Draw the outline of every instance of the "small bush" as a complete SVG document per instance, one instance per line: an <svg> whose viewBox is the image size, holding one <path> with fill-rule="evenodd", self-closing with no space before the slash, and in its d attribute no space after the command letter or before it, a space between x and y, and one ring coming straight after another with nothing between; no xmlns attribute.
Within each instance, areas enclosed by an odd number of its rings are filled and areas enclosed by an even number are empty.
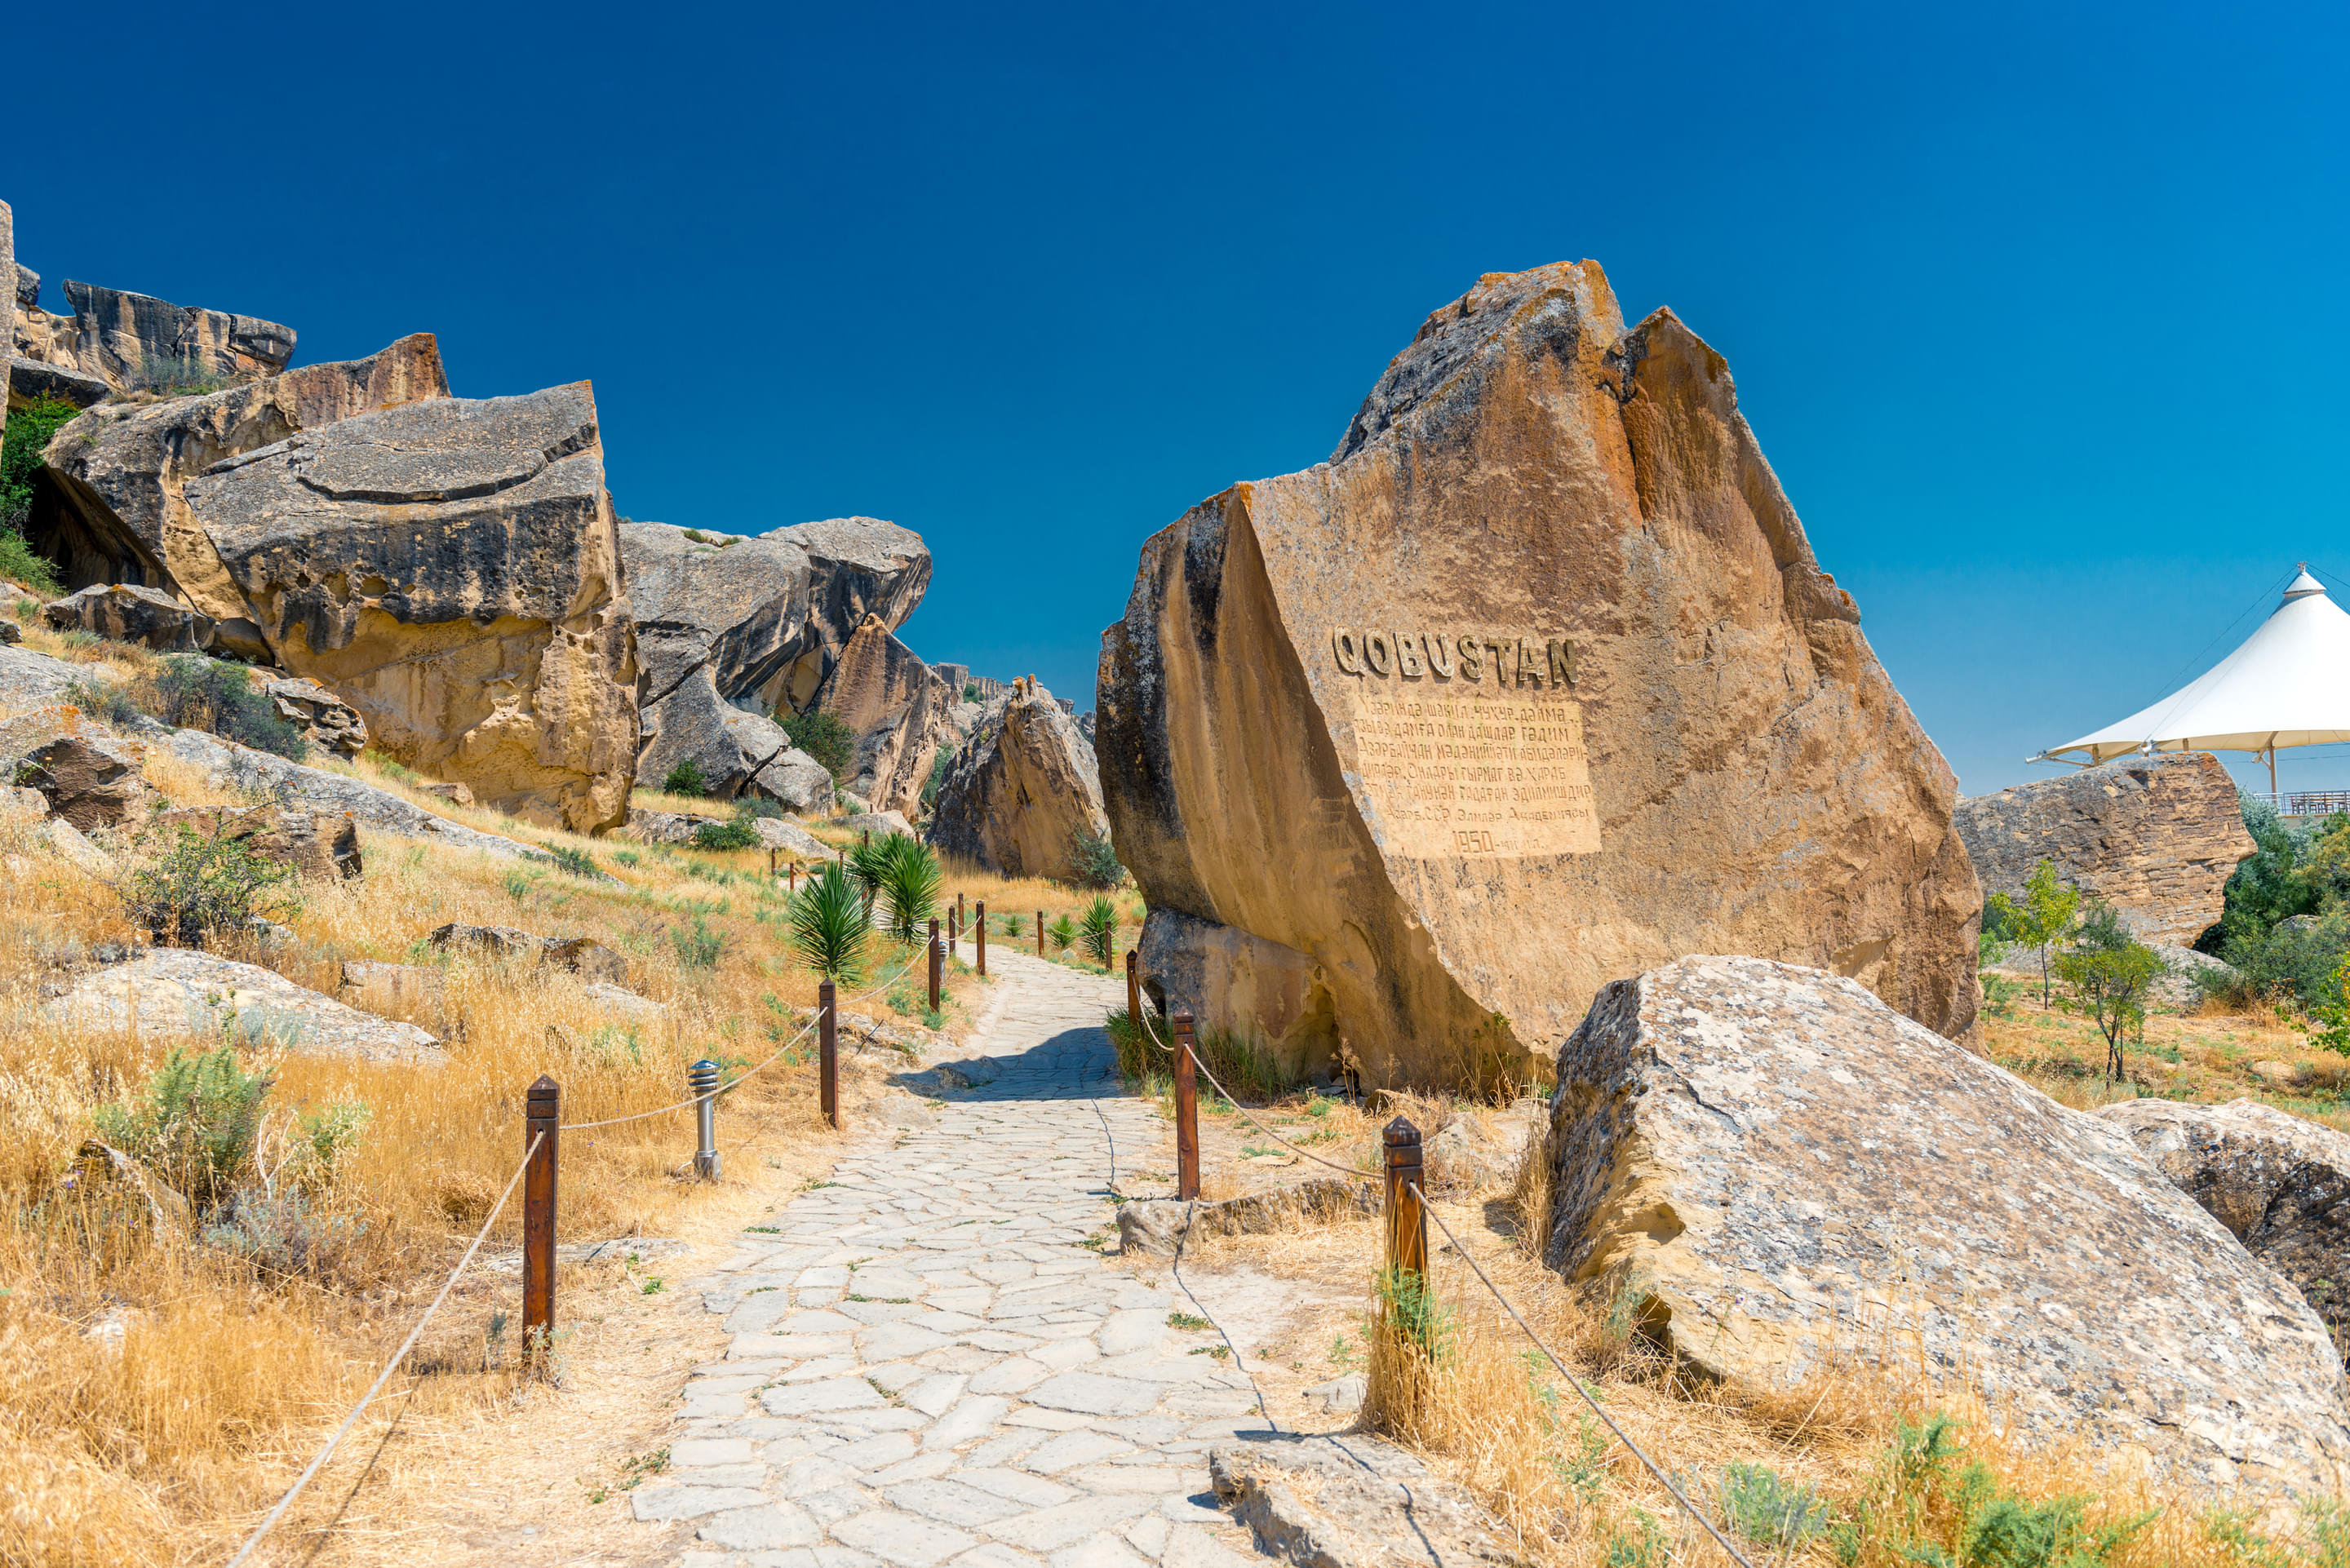
<svg viewBox="0 0 2350 1568"><path fill-rule="evenodd" d="M1109 967L1118 923L1116 907L1107 896L1097 895L1085 909L1081 923L1081 931L1084 949L1105 969Z"/></svg>
<svg viewBox="0 0 2350 1568"><path fill-rule="evenodd" d="M857 737L837 715L817 710L806 713L785 713L777 721L796 747L827 769L837 783L844 777L854 753Z"/></svg>
<svg viewBox="0 0 2350 1568"><path fill-rule="evenodd" d="M240 1257L265 1273L325 1280L342 1273L365 1229L353 1215L326 1212L316 1198L297 1189L281 1191L241 1190L203 1233L207 1244Z"/></svg>
<svg viewBox="0 0 2350 1568"><path fill-rule="evenodd" d="M976 703L982 700L981 689L976 682L967 681L962 688L962 696L963 701Z"/></svg>
<svg viewBox="0 0 2350 1568"><path fill-rule="evenodd" d="M1004 935L1015 938L1023 934L1024 928L1023 916L1015 913L1002 916L1002 929Z"/></svg>
<svg viewBox="0 0 2350 1568"><path fill-rule="evenodd" d="M151 354L143 355L138 389L162 399L204 394L226 389L244 379L185 358Z"/></svg>
<svg viewBox="0 0 2350 1568"><path fill-rule="evenodd" d="M185 947L200 946L208 935L252 929L256 922L286 919L299 904L290 888L294 871L255 851L247 842L230 835L233 820L224 816L208 836L183 823L153 863L136 868L118 889L129 918L149 929L156 940Z"/></svg>
<svg viewBox="0 0 2350 1568"><path fill-rule="evenodd" d="M208 1051L194 1052L177 1046L149 1079L138 1101L130 1105L100 1107L93 1119L101 1138L154 1168L164 1180L203 1210L218 1206L249 1166L271 1077L241 1070L232 1047L224 1044Z"/></svg>
<svg viewBox="0 0 2350 1568"><path fill-rule="evenodd" d="M602 874L591 855L582 850L542 841L541 848L545 853L529 855L528 858L550 865L567 875L577 877L592 879L600 878Z"/></svg>
<svg viewBox="0 0 2350 1568"><path fill-rule="evenodd" d="M47 597L55 597L63 591L54 564L34 551L23 535L29 521L35 477L41 466L41 454L57 431L81 411L71 401L46 397L8 413L5 438L0 438L0 573Z"/></svg>
<svg viewBox="0 0 2350 1568"><path fill-rule="evenodd" d="M661 786L663 793L688 797L702 797L708 794L708 786L697 762L691 758L679 761L664 776Z"/></svg>
<svg viewBox="0 0 2350 1568"><path fill-rule="evenodd" d="M1077 928L1068 914L1063 913L1046 928L1046 934L1055 943L1056 950L1066 952L1076 939L1078 932Z"/></svg>
<svg viewBox="0 0 2350 1568"><path fill-rule="evenodd" d="M1773 1547L1799 1548L1825 1531L1831 1511L1830 1502L1807 1485L1791 1485L1767 1466L1731 1462L1723 1468L1720 1491L1723 1513L1733 1530L1749 1540Z"/></svg>
<svg viewBox="0 0 2350 1568"><path fill-rule="evenodd" d="M764 795L753 794L741 796L736 803L737 817L743 820L781 819L788 815L781 803Z"/></svg>
<svg viewBox="0 0 2350 1568"><path fill-rule="evenodd" d="M714 851L733 851L756 847L759 842L757 832L749 821L738 818L723 822L704 822L695 828L694 842L698 848Z"/></svg>
<svg viewBox="0 0 2350 1568"><path fill-rule="evenodd" d="M62 691L63 699L96 721L120 729L146 714L123 684L92 676L70 680Z"/></svg>
<svg viewBox="0 0 2350 1568"><path fill-rule="evenodd" d="M723 933L711 930L702 913L695 912L691 930L672 929L670 935L681 966L690 969L713 969L723 953Z"/></svg>
<svg viewBox="0 0 2350 1568"><path fill-rule="evenodd" d="M12 530L0 529L0 576L23 585L47 597L59 597L63 592L63 585L57 576L55 564L36 552L22 535Z"/></svg>
<svg viewBox="0 0 2350 1568"><path fill-rule="evenodd" d="M1070 844L1070 857L1073 877L1078 886L1090 888L1108 889L1121 886L1128 874L1118 860L1109 835L1081 828L1073 832Z"/></svg>
<svg viewBox="0 0 2350 1568"><path fill-rule="evenodd" d="M246 668L213 660L199 655L168 655L156 678L159 718L176 727L202 729L229 740L296 762L306 761L309 748L301 728L279 716L269 698L255 686Z"/></svg>

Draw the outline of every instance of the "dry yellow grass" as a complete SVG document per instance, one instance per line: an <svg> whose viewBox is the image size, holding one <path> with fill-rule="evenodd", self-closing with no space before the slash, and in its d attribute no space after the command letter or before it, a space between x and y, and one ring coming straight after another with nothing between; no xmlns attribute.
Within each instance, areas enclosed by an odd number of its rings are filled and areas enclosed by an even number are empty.
<svg viewBox="0 0 2350 1568"><path fill-rule="evenodd" d="M0 1048L0 1564L173 1563L219 1561L339 1419L442 1282L522 1152L522 1090L543 1071L563 1085L567 1122L664 1106L685 1096L685 1065L704 1054L739 1068L765 1057L799 1030L791 1010L813 1003L816 980L788 955L779 894L758 851L713 856L571 837L411 794L422 805L484 829L587 854L619 879L608 885L536 865L361 832L368 873L355 882L306 887L290 943L234 952L331 994L345 959L433 962L421 939L449 920L598 938L628 957L631 987L667 1010L650 1024L601 1011L568 973L469 961L447 964L450 1011L464 1023L439 1068L245 1049L244 1064L272 1073L270 1137L305 1108L360 1104L369 1116L357 1149L311 1201L320 1261L294 1276L272 1275L191 1237L151 1233L142 1213L110 1194L71 1191L61 1181L99 1108L131 1096L170 1050L170 1042L30 1023L42 994L86 966L96 944L139 941L113 894L54 857L23 822L0 826L0 990L18 1023ZM686 1112L568 1136L563 1147L561 1238L695 1233L744 1194L689 1180L692 1117ZM528 1397L494 1314L513 1310L513 1281L475 1270L424 1339L399 1416L403 1432L432 1432L450 1455L480 1457L462 1435L500 1428ZM785 1059L728 1095L720 1116L731 1170L821 1170L837 1141L816 1121L813 1060ZM377 1561L376 1546L413 1537L347 1527L316 1535L339 1494L323 1486L282 1525L285 1560ZM166 759L150 758L151 781L178 804L238 804ZM899 1059L878 1051L847 1061L851 1110L871 1104ZM856 1005L886 1020L919 1022L920 961L906 980ZM977 1009L979 981L957 965L949 977L949 1025ZM396 1444L384 1466L418 1496L434 1495L432 1465L403 1464ZM512 1209L491 1232L494 1250L515 1244ZM371 761L354 770L390 788L407 784Z"/></svg>

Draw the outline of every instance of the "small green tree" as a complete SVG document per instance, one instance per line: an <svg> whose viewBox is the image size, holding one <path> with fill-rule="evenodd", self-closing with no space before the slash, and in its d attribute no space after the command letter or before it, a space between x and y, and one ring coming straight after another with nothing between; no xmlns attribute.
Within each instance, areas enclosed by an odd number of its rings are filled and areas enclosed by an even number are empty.
<svg viewBox="0 0 2350 1568"><path fill-rule="evenodd" d="M853 756L858 737L837 715L818 709L806 713L785 712L776 721L796 748L827 769L837 783L843 777Z"/></svg>
<svg viewBox="0 0 2350 1568"><path fill-rule="evenodd" d="M223 812L206 835L185 823L178 824L168 844L156 852L143 836L140 848L154 857L132 871L117 888L129 918L148 929L158 942L186 947L200 947L209 935L252 929L257 921L274 921L289 917L300 905L293 869L264 855L234 831L238 820Z"/></svg>
<svg viewBox="0 0 2350 1568"><path fill-rule="evenodd" d="M2350 954L2346 954L2329 975L2324 999L2310 1007L2308 1023L2304 1025L2314 1044L2340 1054L2350 1055Z"/></svg>
<svg viewBox="0 0 2350 1568"><path fill-rule="evenodd" d="M707 784L697 762L690 757L676 763L664 776L661 786L664 793L691 797L701 797L707 794Z"/></svg>
<svg viewBox="0 0 2350 1568"><path fill-rule="evenodd" d="M2050 949L2065 939L2075 928L2082 894L2078 888L2063 885L2052 862L2043 859L2027 880L2022 903L2014 902L2003 892L1993 892L1986 903L2009 939L2039 950L2043 975L2043 1009L2052 1006Z"/></svg>
<svg viewBox="0 0 2350 1568"><path fill-rule="evenodd" d="M791 941L799 958L822 977L839 982L853 980L860 973L870 927L864 898L843 867L837 861L826 862L791 903Z"/></svg>
<svg viewBox="0 0 2350 1568"><path fill-rule="evenodd" d="M2117 1085L2123 1077L2123 1042L2135 1030L2142 1040L2147 1002L2154 982L2168 972L2170 966L2150 948L2137 940L2111 906L2098 900L2083 921L2074 948L2054 959L2056 972L2068 992L2065 1007L2093 1019L2108 1044L2107 1076Z"/></svg>

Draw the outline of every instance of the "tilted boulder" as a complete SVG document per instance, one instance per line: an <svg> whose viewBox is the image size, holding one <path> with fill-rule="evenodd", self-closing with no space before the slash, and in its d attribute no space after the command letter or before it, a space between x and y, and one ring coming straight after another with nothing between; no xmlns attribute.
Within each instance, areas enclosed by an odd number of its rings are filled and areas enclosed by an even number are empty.
<svg viewBox="0 0 2350 1568"><path fill-rule="evenodd" d="M296 347L294 329L259 318L174 305L158 298L68 279L62 287L74 316L54 317L33 304L22 304L16 313L13 348L22 358L101 379L117 394L270 376L283 369Z"/></svg>
<svg viewBox="0 0 2350 1568"><path fill-rule="evenodd" d="M358 756L366 747L368 737L365 722L359 711L315 681L297 678L264 679L260 686L279 717L301 729L307 741L325 751L346 757Z"/></svg>
<svg viewBox="0 0 2350 1568"><path fill-rule="evenodd" d="M875 810L917 815L932 763L940 745L954 743L951 715L959 699L944 681L893 634L881 616L869 614L841 650L816 693L814 707L837 719L858 739L846 784Z"/></svg>
<svg viewBox="0 0 2350 1568"><path fill-rule="evenodd" d="M583 382L519 397L482 400L431 399L342 420L220 463L184 484L183 499L279 666L328 685L363 716L375 744L406 764L438 778L467 784L485 806L584 833L622 821L636 760L633 640L591 389Z"/></svg>
<svg viewBox="0 0 2350 1568"><path fill-rule="evenodd" d="M14 783L36 790L46 798L55 815L85 835L101 827L122 827L142 817L151 792L130 749L118 742L66 732L28 751L17 767Z"/></svg>
<svg viewBox="0 0 2350 1568"><path fill-rule="evenodd" d="M2258 848L2244 826L2235 783L2215 755L2199 752L2128 757L1959 802L1953 818L1984 892L2017 895L2043 859L2051 862L2063 880L2112 904L2144 940L2189 946L2222 916L2224 886L2239 864Z"/></svg>
<svg viewBox="0 0 2350 1568"><path fill-rule="evenodd" d="M290 802L249 807L202 806L174 808L160 813L153 821L160 839L166 846L183 830L199 838L239 846L256 857L288 868L299 877L321 880L352 879L363 874L363 860L354 818L347 812L317 811Z"/></svg>
<svg viewBox="0 0 2350 1568"><path fill-rule="evenodd" d="M2121 1128L2171 1182L2224 1226L2251 1254L2293 1284L2331 1331L2336 1347L2350 1347L2350 1136L2249 1099L2215 1106L2139 1099L2100 1106L2094 1113Z"/></svg>
<svg viewBox="0 0 2350 1568"><path fill-rule="evenodd" d="M1098 835L1107 830L1093 750L1058 703L1032 680L1023 680L989 710L953 762L941 785L928 841L943 852L962 856L1004 876L1067 878L1073 877L1072 843L1079 833Z"/></svg>
<svg viewBox="0 0 2350 1568"><path fill-rule="evenodd" d="M160 590L125 584L94 585L46 605L43 617L54 630L85 630L110 640L139 644L159 651L199 653L212 645L215 627L212 618L187 607Z"/></svg>
<svg viewBox="0 0 2350 1568"><path fill-rule="evenodd" d="M390 406L449 396L446 379L433 335L417 333L362 359L314 365L217 392L147 404L120 403L91 410L61 427L46 449L26 529L31 543L61 565L69 587L127 581L182 597L222 624L224 646L245 658L269 655L240 591L182 501L186 482L218 464L322 426Z"/></svg>
<svg viewBox="0 0 2350 1568"><path fill-rule="evenodd" d="M2340 1364L2324 1324L2297 1295L2104 1121L2064 1107L2007 1073L1890 1010L1854 980L1752 958L1690 958L1607 986L1559 1054L1546 1151L1555 1187L1548 1257L1567 1280L1631 1295L1640 1329L1704 1375L1783 1386L1826 1365L1854 1362L1970 1379L2027 1440L2079 1439L2106 1454L2143 1454L2157 1469L2210 1485L2333 1493L2350 1477L2350 1426Z"/></svg>
<svg viewBox="0 0 2350 1568"><path fill-rule="evenodd" d="M759 536L764 540L785 542L805 551L810 562L809 594L810 641L802 655L762 686L759 693L771 711L806 711L822 680L868 616L878 617L891 631L904 625L918 607L931 580L931 556L920 535L892 523L868 517L847 517L789 525Z"/></svg>
<svg viewBox="0 0 2350 1568"><path fill-rule="evenodd" d="M1492 275L1430 318L1375 386L1329 462L1225 491L1148 541L1125 618L1105 632L1097 686L1101 783L1118 850L1153 911L1244 931L1260 950L1288 949L1313 987L1285 1037L1213 994L1180 997L1206 1027L1226 1027L1310 1071L1347 1042L1372 1083L1458 1077L1482 1061L1507 1074L1567 1033L1605 981L1692 950L1745 950L1835 968L1954 1039L1973 1027L1979 890L1950 818L1957 783L1860 635L1854 601L1827 576L1741 413L1724 361L1667 311L1627 331L1596 264Z"/></svg>
<svg viewBox="0 0 2350 1568"><path fill-rule="evenodd" d="M795 747L788 733L772 719L724 701L706 680L698 675L689 678L646 716L651 725L635 762L635 779L640 787L660 789L680 763L692 762L705 794L723 801L755 793L775 800L790 810L804 814L828 809L834 781L824 766Z"/></svg>

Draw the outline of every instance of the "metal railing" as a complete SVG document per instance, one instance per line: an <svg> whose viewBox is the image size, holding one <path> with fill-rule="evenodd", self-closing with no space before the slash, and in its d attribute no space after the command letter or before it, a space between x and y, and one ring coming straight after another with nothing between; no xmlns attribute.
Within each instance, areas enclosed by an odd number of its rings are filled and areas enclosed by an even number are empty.
<svg viewBox="0 0 2350 1568"><path fill-rule="evenodd" d="M2350 813L2350 790L2327 791L2263 792L2245 792L2249 798L2272 805L2283 816L2323 816L2339 813Z"/></svg>

